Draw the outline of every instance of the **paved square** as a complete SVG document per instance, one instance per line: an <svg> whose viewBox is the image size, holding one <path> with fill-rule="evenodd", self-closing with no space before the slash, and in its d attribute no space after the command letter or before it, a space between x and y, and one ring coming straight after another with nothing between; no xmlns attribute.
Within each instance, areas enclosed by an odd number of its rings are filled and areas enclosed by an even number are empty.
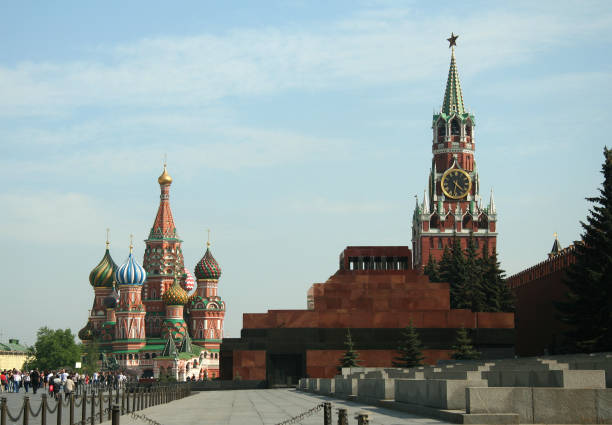
<svg viewBox="0 0 612 425"><path fill-rule="evenodd" d="M416 424L445 424L449 423L433 419L420 417L406 413L365 405L297 391L292 389L271 389L267 390L211 391L195 393L191 396L168 404L156 406L136 413L145 415L163 425L274 425L308 410L325 401L332 401L333 413L332 423L337 423L337 407L348 408L349 424L356 424L355 415L359 412L368 412L370 424L383 425ZM297 423L305 425L323 425L323 410L321 410ZM150 425L145 421L125 414L121 419L121 425Z"/></svg>

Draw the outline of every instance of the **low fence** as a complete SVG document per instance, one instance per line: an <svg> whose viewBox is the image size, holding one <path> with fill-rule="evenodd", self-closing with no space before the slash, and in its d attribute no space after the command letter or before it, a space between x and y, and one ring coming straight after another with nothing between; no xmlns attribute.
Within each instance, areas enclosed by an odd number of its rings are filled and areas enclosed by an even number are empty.
<svg viewBox="0 0 612 425"><path fill-rule="evenodd" d="M117 423L120 415L132 413L143 409L183 398L191 394L191 383L180 383L177 384L126 387L125 391L113 391L111 387L107 395L101 391L96 394L86 395L77 395L73 394L67 397L55 399L44 394L41 397L41 401L37 409L32 408L28 395L24 397L22 406L15 415L9 410L6 396L0 399L0 425L20 423L24 425L30 425L30 419L40 417L40 425L46 425L51 423L48 419L48 415L55 415L56 424L61 425L64 417L68 416L70 425L83 425L100 423L111 419L113 424ZM80 419L75 418L80 413Z"/></svg>
<svg viewBox="0 0 612 425"><path fill-rule="evenodd" d="M262 389L268 388L267 381L265 380L211 380L209 381L195 381L191 382L191 387L192 391L207 391L230 390Z"/></svg>

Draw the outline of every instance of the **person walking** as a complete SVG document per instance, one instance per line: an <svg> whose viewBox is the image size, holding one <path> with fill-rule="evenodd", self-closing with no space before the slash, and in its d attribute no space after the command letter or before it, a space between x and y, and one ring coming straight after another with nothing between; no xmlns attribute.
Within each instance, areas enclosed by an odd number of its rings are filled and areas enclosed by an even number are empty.
<svg viewBox="0 0 612 425"><path fill-rule="evenodd" d="M36 394L38 389L40 386L40 373L39 373L37 368L30 372L30 378L33 391L33 394Z"/></svg>
<svg viewBox="0 0 612 425"><path fill-rule="evenodd" d="M75 384L73 380L71 375L69 375L66 379L64 383L64 388L65 400L67 400L71 395L74 391L75 387Z"/></svg>
<svg viewBox="0 0 612 425"><path fill-rule="evenodd" d="M14 392L18 394L21 386L21 382L22 378L20 372L16 371L15 372L13 376L13 382Z"/></svg>
<svg viewBox="0 0 612 425"><path fill-rule="evenodd" d="M8 383L7 374L6 370L3 370L0 374L0 385L2 392L7 391L8 391Z"/></svg>
<svg viewBox="0 0 612 425"><path fill-rule="evenodd" d="M26 373L23 373L22 376L23 385L26 393L30 392L29 391L29 388L31 383L31 379L30 374Z"/></svg>
<svg viewBox="0 0 612 425"><path fill-rule="evenodd" d="M61 378L59 374L57 374L52 378L53 390L53 395L56 400L58 400L61 386Z"/></svg>

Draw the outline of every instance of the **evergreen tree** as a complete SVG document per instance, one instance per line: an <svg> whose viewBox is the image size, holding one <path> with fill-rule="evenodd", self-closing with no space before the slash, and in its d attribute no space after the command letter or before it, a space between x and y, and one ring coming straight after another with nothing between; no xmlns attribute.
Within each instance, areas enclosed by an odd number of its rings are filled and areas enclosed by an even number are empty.
<svg viewBox="0 0 612 425"><path fill-rule="evenodd" d="M393 360L393 366L397 367L408 368L422 365L423 358L421 343L418 334L411 320L409 325L402 332L402 339L400 342L397 350L399 355Z"/></svg>
<svg viewBox="0 0 612 425"><path fill-rule="evenodd" d="M574 349L582 351L612 351L612 151L605 147L602 169L604 180L598 196L585 198L593 204L586 222L580 222L583 229L582 242L575 244L575 263L568 267L565 282L568 288L566 302L556 303L560 314L560 319L572 327L567 336Z"/></svg>
<svg viewBox="0 0 612 425"><path fill-rule="evenodd" d="M359 360L359 353L354 350L354 345L350 331L350 329L347 329L345 340L344 344L347 350L339 360L340 365L337 368L339 372L344 367L354 367L358 366Z"/></svg>
<svg viewBox="0 0 612 425"><path fill-rule="evenodd" d="M487 306L485 311L496 312L514 312L514 308L515 299L514 295L506 283L505 276L505 272L501 267L500 263L497 258L497 254L494 250L493 255L489 255L488 250L488 246L484 245L482 253L482 257L480 261L482 272L482 286L486 301Z"/></svg>
<svg viewBox="0 0 612 425"><path fill-rule="evenodd" d="M473 347L471 339L469 337L467 330L463 326L457 331L456 340L456 345L452 346L453 350L452 358L458 360L475 360L480 358L480 353Z"/></svg>
<svg viewBox="0 0 612 425"><path fill-rule="evenodd" d="M450 284L450 298L451 308L469 308L469 301L466 296L465 279L465 258L458 238L454 236L451 248L445 247L442 259L440 263L440 272L441 280Z"/></svg>
<svg viewBox="0 0 612 425"><path fill-rule="evenodd" d="M430 282L441 282L440 269L438 262L432 257L430 253L428 262L424 269L424 274L429 277Z"/></svg>
<svg viewBox="0 0 612 425"><path fill-rule="evenodd" d="M466 251L465 260L465 270L463 286L464 288L464 296L466 308L470 308L475 312L487 311L487 304L484 290L483 289L483 275L478 258L476 247L472 235L470 235Z"/></svg>

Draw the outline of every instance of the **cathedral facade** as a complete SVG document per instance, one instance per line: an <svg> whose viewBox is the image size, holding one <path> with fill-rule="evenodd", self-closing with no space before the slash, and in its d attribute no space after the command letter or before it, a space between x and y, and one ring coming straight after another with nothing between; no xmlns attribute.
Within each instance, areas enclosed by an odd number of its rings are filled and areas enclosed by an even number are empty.
<svg viewBox="0 0 612 425"><path fill-rule="evenodd" d="M475 133L475 117L465 108L455 56L455 43L457 36L452 35L449 39L451 50L451 59L442 108L439 112L433 115L432 126L433 133L432 142L433 157L426 190L421 203L417 202L413 216L413 233L412 237L414 261L415 267L421 269L432 259L440 262L445 248L450 246L456 236L463 249L467 248L468 240L471 236L478 251L485 249L491 254L495 251L497 234L497 213L492 190L486 206L480 193L480 179L475 159L476 138Z"/></svg>
<svg viewBox="0 0 612 425"><path fill-rule="evenodd" d="M108 239L103 259L90 273L89 280L94 290L94 299L87 325L77 333L84 344L96 347L109 358L115 360L119 366L141 377L172 377L180 381L193 377L197 379L214 378L219 376L219 349L223 334L223 324L225 313L225 303L217 293L218 282L221 275L221 268L213 256L208 241L204 255L194 268L195 276L185 267L180 239L173 218L169 200L172 179L164 166L163 174L157 179L160 186L160 202L155 220L148 236L142 265L136 260L131 242L128 258L124 264L117 266L111 257Z"/></svg>

